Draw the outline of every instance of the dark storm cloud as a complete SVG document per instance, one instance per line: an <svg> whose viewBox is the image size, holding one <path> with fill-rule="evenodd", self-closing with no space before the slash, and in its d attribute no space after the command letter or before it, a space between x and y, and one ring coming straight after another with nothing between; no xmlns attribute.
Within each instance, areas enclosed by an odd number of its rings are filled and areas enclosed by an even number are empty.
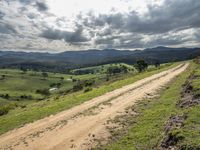
<svg viewBox="0 0 200 150"><path fill-rule="evenodd" d="M95 43L96 45L103 44L114 44L114 40L117 39L122 38L119 36L112 36L108 37L102 37L101 39L101 37L97 39L95 39Z"/></svg>
<svg viewBox="0 0 200 150"><path fill-rule="evenodd" d="M196 30L195 34L194 32L194 37L197 42L200 42L200 27L198 30Z"/></svg>
<svg viewBox="0 0 200 150"><path fill-rule="evenodd" d="M42 0L18 0L24 5L32 5L36 7L38 11L42 11L40 12L44 11L47 11L48 9L48 5L47 7L46 1Z"/></svg>
<svg viewBox="0 0 200 150"><path fill-rule="evenodd" d="M21 3L26 4L30 4L35 0L19 0Z"/></svg>
<svg viewBox="0 0 200 150"><path fill-rule="evenodd" d="M184 39L181 35L173 36L169 36L165 37L162 35L158 35L160 36L153 37L151 41L148 42L146 46L151 47L155 46L156 45L169 45L171 46L186 43L184 42L188 42L193 39Z"/></svg>
<svg viewBox="0 0 200 150"><path fill-rule="evenodd" d="M48 9L48 5L47 7L46 3L42 2L36 2L36 6L39 12L40 11L47 11Z"/></svg>
<svg viewBox="0 0 200 150"><path fill-rule="evenodd" d="M131 34L127 35L120 35L108 36L100 37L96 39L95 40L95 44L99 45L103 45L104 48L110 48L112 46L114 48L126 49L129 48L141 48L145 45L144 44L142 40L143 39L141 35L134 35Z"/></svg>
<svg viewBox="0 0 200 150"><path fill-rule="evenodd" d="M84 34L82 33L83 31L82 27L79 28L73 32L67 31L62 31L62 30L47 28L49 29L44 30L40 36L46 38L46 39L57 40L64 40L65 42L72 43L76 43L87 42L88 40L88 38L82 35Z"/></svg>
<svg viewBox="0 0 200 150"><path fill-rule="evenodd" d="M10 25L11 24L1 23L0 21L0 34L12 34L17 33L16 28L15 30L14 26Z"/></svg>
<svg viewBox="0 0 200 150"><path fill-rule="evenodd" d="M161 6L148 5L148 12L142 15L137 13L136 11L132 11L128 13L102 14L97 16L90 12L86 17L79 15L79 23L81 19L83 27L91 29L90 33L94 31L97 37L95 40L95 44L99 45L106 44L110 45L111 44L115 45L114 39L118 39L122 45L117 47L143 47L149 45L153 46L160 45L173 45L186 43L188 39L184 39L177 34L177 35L170 36L171 33L177 33L184 30L191 29L197 30L196 29L200 28L200 16L199 18L200 10L200 0L165 0ZM160 38L152 38L148 41L142 40L132 40L134 36L138 35L138 34L150 36L156 35L160 35ZM133 34L131 36L126 36L125 38L121 36L117 37L113 34L117 32L118 34L123 33ZM196 39L200 39L199 38L198 34L195 34ZM190 34L188 31L188 35Z"/></svg>
<svg viewBox="0 0 200 150"><path fill-rule="evenodd" d="M93 28L97 27L101 27L107 25L114 26L112 27L118 28L123 26L125 19L124 21L125 17L124 19L124 14L119 13L115 14L109 14L111 15L105 14L101 14L97 16L96 16L91 13L90 12L86 18L83 18L80 13L77 17L77 18L81 19L81 20L83 24L83 25Z"/></svg>
<svg viewBox="0 0 200 150"><path fill-rule="evenodd" d="M158 7L153 6L149 5L148 8L149 11L143 16L139 15L137 12L133 11L127 14L120 13L107 15L100 15L96 17L91 15L89 17L91 18L85 18L82 23L86 26L103 26L108 25L116 29L121 30L121 32L131 32L135 33L154 34L163 33L168 32L174 30L180 30L190 28L195 28L200 27L200 20L199 16L200 12L200 1L198 0L166 0L162 6Z"/></svg>
<svg viewBox="0 0 200 150"><path fill-rule="evenodd" d="M5 15L6 14L0 11L0 19L2 19Z"/></svg>
<svg viewBox="0 0 200 150"><path fill-rule="evenodd" d="M2 43L10 40L14 47L20 45L17 39L22 39L22 45L27 45L28 48L40 46L43 47L48 46L52 43L56 42L65 45L71 44L79 47L83 46L93 48L105 47L125 49L130 48L139 48L154 47L158 45L169 46L175 46L190 43L196 43L200 42L200 0L165 0L161 5L149 4L146 6L148 11L143 14L138 12L138 10L131 10L126 12L119 12L116 10L106 14L102 13L99 14L95 12L81 13L77 15L77 18L68 18L65 16L60 17L53 15L48 7L49 6L48 1L42 0L20 0L16 1L4 0L0 0L3 4L0 6L0 46L9 44L1 44ZM70 27L75 25L76 30L72 31L66 30ZM47 43L41 43L42 40ZM6 36L8 38L1 38ZM48 41L50 40L56 40L54 41Z"/></svg>

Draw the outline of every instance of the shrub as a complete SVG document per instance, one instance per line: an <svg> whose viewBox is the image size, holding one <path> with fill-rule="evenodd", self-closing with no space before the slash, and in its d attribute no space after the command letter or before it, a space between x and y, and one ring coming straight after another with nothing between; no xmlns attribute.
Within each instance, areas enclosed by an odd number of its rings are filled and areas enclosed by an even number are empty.
<svg viewBox="0 0 200 150"><path fill-rule="evenodd" d="M84 93L88 92L92 90L93 89L89 87L85 89L84 92Z"/></svg>
<svg viewBox="0 0 200 150"><path fill-rule="evenodd" d="M30 95L21 95L20 98L23 99L32 99L32 96Z"/></svg>
<svg viewBox="0 0 200 150"><path fill-rule="evenodd" d="M73 90L74 92L79 91L83 89L83 85L78 83L79 84L77 84L73 86Z"/></svg>
<svg viewBox="0 0 200 150"><path fill-rule="evenodd" d="M76 79L72 79L72 82L76 82L78 80Z"/></svg>
<svg viewBox="0 0 200 150"><path fill-rule="evenodd" d="M91 79L89 80L85 80L84 82L84 86L92 86L95 82L95 80Z"/></svg>
<svg viewBox="0 0 200 150"><path fill-rule="evenodd" d="M0 94L0 97L7 99L11 98L10 97L9 94Z"/></svg>
<svg viewBox="0 0 200 150"><path fill-rule="evenodd" d="M47 96L51 94L50 93L48 89L40 89L36 90L36 93L39 94Z"/></svg>
<svg viewBox="0 0 200 150"><path fill-rule="evenodd" d="M61 83L52 83L51 82L50 87L55 87L59 88L61 85Z"/></svg>
<svg viewBox="0 0 200 150"><path fill-rule="evenodd" d="M18 105L15 103L11 103L9 104L5 104L7 105L0 106L0 116L5 115L9 112L9 110L16 108Z"/></svg>
<svg viewBox="0 0 200 150"><path fill-rule="evenodd" d="M148 64L143 60L138 60L135 65L135 67L138 71L139 72L145 71L148 67Z"/></svg>
<svg viewBox="0 0 200 150"><path fill-rule="evenodd" d="M48 75L46 72L42 72L43 79L45 79L49 76Z"/></svg>
<svg viewBox="0 0 200 150"><path fill-rule="evenodd" d="M9 112L9 108L4 106L0 108L0 116L5 115Z"/></svg>
<svg viewBox="0 0 200 150"><path fill-rule="evenodd" d="M127 73L128 72L128 68L126 66L122 65L120 66L114 66L108 67L107 72L107 74L112 75L114 75L118 73Z"/></svg>

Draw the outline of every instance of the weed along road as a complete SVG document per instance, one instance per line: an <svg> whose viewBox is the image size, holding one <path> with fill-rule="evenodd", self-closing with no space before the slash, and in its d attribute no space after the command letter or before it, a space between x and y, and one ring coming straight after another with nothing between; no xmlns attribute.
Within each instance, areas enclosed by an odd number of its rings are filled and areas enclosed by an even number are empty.
<svg viewBox="0 0 200 150"><path fill-rule="evenodd" d="M75 149L80 150L93 148L97 143L98 145L98 140L105 141L110 135L107 129L107 125L110 119L111 120L116 116L126 111L126 108L133 105L138 101L143 99L149 96L154 96L158 94L158 90L162 88L174 78L180 74L188 67L189 63L183 63L173 68L151 76L143 79L132 84L123 87L95 98L91 100L65 111L59 113L53 116L48 117L34 122L26 125L18 129L13 130L6 133L0 136L0 149L8 149L21 150L25 149L30 150L58 150Z"/></svg>

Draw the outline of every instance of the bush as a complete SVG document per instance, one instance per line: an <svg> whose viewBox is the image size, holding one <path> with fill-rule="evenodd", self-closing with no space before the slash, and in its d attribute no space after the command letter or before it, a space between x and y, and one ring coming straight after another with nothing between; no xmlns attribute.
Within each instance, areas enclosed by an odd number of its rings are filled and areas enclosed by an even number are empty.
<svg viewBox="0 0 200 150"><path fill-rule="evenodd" d="M50 87L55 87L59 88L61 85L61 83L52 83L51 82Z"/></svg>
<svg viewBox="0 0 200 150"><path fill-rule="evenodd" d="M91 79L89 80L85 80L84 82L84 86L92 86L95 82L95 80Z"/></svg>
<svg viewBox="0 0 200 150"><path fill-rule="evenodd" d="M50 93L48 89L40 89L36 90L36 93L39 94L47 96L51 94Z"/></svg>
<svg viewBox="0 0 200 150"><path fill-rule="evenodd" d="M9 110L13 109L17 107L17 104L15 103L11 103L9 104L5 104L7 105L0 106L0 116L5 115L9 112Z"/></svg>
<svg viewBox="0 0 200 150"><path fill-rule="evenodd" d="M7 99L11 98L10 97L9 94L0 94L0 97Z"/></svg>
<svg viewBox="0 0 200 150"><path fill-rule="evenodd" d="M85 89L84 92L84 93L88 92L92 90L93 89L89 87Z"/></svg>
<svg viewBox="0 0 200 150"><path fill-rule="evenodd" d="M78 80L76 79L72 79L72 82L76 82Z"/></svg>
<svg viewBox="0 0 200 150"><path fill-rule="evenodd" d="M77 84L73 86L73 90L74 92L79 91L83 89L83 85L81 84Z"/></svg>
<svg viewBox="0 0 200 150"><path fill-rule="evenodd" d="M112 66L107 69L107 74L112 75L114 75L120 73L127 73L128 72L128 68L126 66L120 65L122 66Z"/></svg>
<svg viewBox="0 0 200 150"><path fill-rule="evenodd" d="M143 60L138 60L135 65L135 67L138 71L139 72L145 71L148 67L148 64Z"/></svg>
<svg viewBox="0 0 200 150"><path fill-rule="evenodd" d="M1 107L0 110L0 116L5 115L9 112L10 109L7 107Z"/></svg>
<svg viewBox="0 0 200 150"><path fill-rule="evenodd" d="M21 95L20 98L23 99L32 99L32 96L30 95Z"/></svg>

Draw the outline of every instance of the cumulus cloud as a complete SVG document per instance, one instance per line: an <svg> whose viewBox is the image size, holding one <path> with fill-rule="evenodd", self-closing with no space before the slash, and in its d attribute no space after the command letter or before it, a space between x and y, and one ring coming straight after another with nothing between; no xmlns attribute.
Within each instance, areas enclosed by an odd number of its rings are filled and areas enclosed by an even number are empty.
<svg viewBox="0 0 200 150"><path fill-rule="evenodd" d="M74 32L70 31L64 31L56 29L53 29L49 28L43 31L40 36L48 39L55 40L64 40L65 42L74 43L86 42L90 39L87 39L87 37L83 35L83 31L82 27L77 28Z"/></svg>
<svg viewBox="0 0 200 150"><path fill-rule="evenodd" d="M47 11L48 9L48 5L47 7L46 3L42 2L38 2L37 0L36 5L38 10L41 11Z"/></svg>
<svg viewBox="0 0 200 150"><path fill-rule="evenodd" d="M15 27L9 24L1 23L0 24L0 34L12 34L17 32L15 28L13 28Z"/></svg>
<svg viewBox="0 0 200 150"><path fill-rule="evenodd" d="M199 17L200 9L200 1L196 0L166 0L161 7L157 7L149 5L148 8L148 12L142 15L136 12L137 11L132 11L128 13L122 13L110 14L95 16L89 15L90 18L86 18L83 22L84 25L89 26L105 26L105 24L109 25L113 28L119 29L123 32L129 32L140 33L151 34L164 33L173 30L180 30L190 28L199 28L200 26L200 21ZM177 9L180 8L182 9Z"/></svg>
<svg viewBox="0 0 200 150"><path fill-rule="evenodd" d="M130 8L125 11L117 11L119 9L111 8L110 12L103 12L99 13L95 12L95 9L84 12L79 12L77 9L77 14L73 14L70 16L59 15L53 14L52 10L57 8L52 8L49 0L19 0L13 1L1 0L0 5L0 48L14 48L18 49L22 48L27 49L55 49L55 51L59 50L76 49L105 48L135 49L140 48L155 47L159 45L168 46L200 46L199 42L200 40L200 21L199 17L200 11L200 0L161 0L163 3L150 3L148 0L143 2L145 6L144 12L130 6ZM136 1L130 0L124 0L128 4L133 3ZM65 9L70 9L67 5ZM55 4L60 2L54 2ZM58 12L63 12L59 10Z"/></svg>

